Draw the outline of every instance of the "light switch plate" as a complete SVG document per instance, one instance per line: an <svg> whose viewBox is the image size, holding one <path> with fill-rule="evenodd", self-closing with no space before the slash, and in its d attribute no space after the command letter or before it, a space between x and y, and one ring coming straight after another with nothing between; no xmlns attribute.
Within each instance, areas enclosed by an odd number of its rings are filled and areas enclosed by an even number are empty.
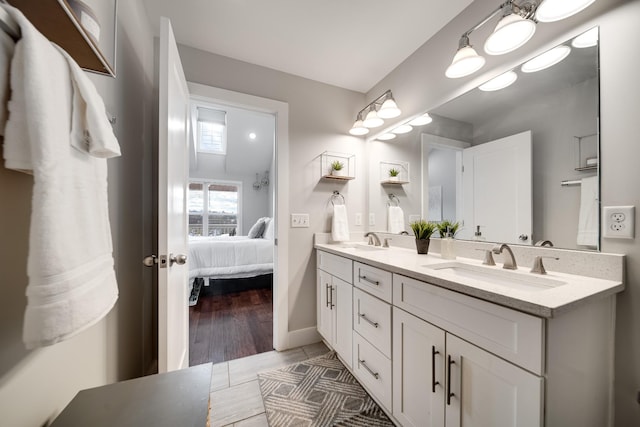
<svg viewBox="0 0 640 427"><path fill-rule="evenodd" d="M355 226L361 226L362 224L362 214L360 213L356 213L355 216Z"/></svg>
<svg viewBox="0 0 640 427"><path fill-rule="evenodd" d="M635 207L633 206L609 206L607 207L603 207L603 217L602 219L603 237L608 238L634 239Z"/></svg>
<svg viewBox="0 0 640 427"><path fill-rule="evenodd" d="M291 216L291 227L294 228L308 228L309 226L310 221L309 214L307 213L292 213Z"/></svg>
<svg viewBox="0 0 640 427"><path fill-rule="evenodd" d="M369 213L369 226L375 226L375 213Z"/></svg>

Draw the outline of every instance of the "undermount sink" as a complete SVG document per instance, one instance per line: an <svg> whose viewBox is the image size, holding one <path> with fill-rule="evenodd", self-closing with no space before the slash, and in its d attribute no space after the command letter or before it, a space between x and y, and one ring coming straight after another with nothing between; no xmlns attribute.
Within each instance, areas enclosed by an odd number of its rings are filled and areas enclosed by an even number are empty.
<svg viewBox="0 0 640 427"><path fill-rule="evenodd" d="M506 270L499 267L488 267L466 264L458 262L450 262L441 264L429 265L423 265L427 268L445 273L457 279L471 279L475 281L483 282L489 285L507 287L505 288L527 291L543 291L567 284L565 282L539 275Z"/></svg>
<svg viewBox="0 0 640 427"><path fill-rule="evenodd" d="M335 245L342 249L352 249L358 251L374 251L383 250L384 248L380 246L375 246L356 243L344 243L340 244Z"/></svg>

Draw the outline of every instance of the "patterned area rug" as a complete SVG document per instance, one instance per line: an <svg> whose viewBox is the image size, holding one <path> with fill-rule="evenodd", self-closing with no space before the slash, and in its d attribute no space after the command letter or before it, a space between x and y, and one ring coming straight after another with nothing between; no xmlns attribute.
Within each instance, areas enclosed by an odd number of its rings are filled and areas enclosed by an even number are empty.
<svg viewBox="0 0 640 427"><path fill-rule="evenodd" d="M260 373L258 377L268 420L270 427L326 427L333 426L356 427L393 427L393 424L386 415L332 352L326 355L295 364L276 370Z"/></svg>

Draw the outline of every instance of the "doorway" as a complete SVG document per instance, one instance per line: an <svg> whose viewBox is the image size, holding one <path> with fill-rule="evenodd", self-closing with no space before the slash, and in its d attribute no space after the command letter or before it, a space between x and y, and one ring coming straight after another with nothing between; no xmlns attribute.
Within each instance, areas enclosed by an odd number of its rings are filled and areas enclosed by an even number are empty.
<svg viewBox="0 0 640 427"><path fill-rule="evenodd" d="M237 208L230 208L226 214L236 214L233 225L220 226L219 221L213 219L209 203L204 210L202 226L190 218L189 230L198 230L196 240L218 236L222 239L241 239L243 244L271 242L271 267L266 271L259 253L255 266L242 266L222 273L207 271L191 284L200 287L199 302L190 307L190 328L197 327L190 333L190 365L211 361L215 363L265 351L286 349L287 340L286 269L281 267L286 258L287 238L277 231L287 229L279 222L277 212L288 211L286 188L278 188L278 182L286 183L288 150L286 135L288 108L285 103L197 84L188 83L192 105L205 105L227 113L226 141L228 145L223 148L224 154L214 156L198 153L197 144L193 137L189 157L191 165L200 156L200 164L210 171L218 171L216 176L207 177L202 168L190 168L190 181L201 184L198 188L210 188L213 184L218 192L226 187L220 184L221 179L228 181L239 180L240 198ZM266 220L265 227L252 239L261 220ZM192 115L196 121L192 124L193 136L197 136L197 116ZM270 120L271 130L255 125ZM203 196L211 200L216 195L205 191ZM270 139L270 150L264 150L265 141ZM245 145L239 148L233 144L239 140ZM206 228L204 223L213 224L216 228ZM241 116L249 117L248 123L242 121ZM256 251L265 253L264 247L258 247ZM206 334L211 342L204 343Z"/></svg>

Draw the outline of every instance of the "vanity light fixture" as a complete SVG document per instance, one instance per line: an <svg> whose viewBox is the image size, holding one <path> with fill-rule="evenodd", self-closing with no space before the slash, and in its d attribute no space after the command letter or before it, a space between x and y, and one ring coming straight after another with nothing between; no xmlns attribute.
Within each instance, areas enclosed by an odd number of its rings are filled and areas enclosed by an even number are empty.
<svg viewBox="0 0 640 427"><path fill-rule="evenodd" d="M534 35L538 21L547 22L563 19L581 11L596 0L524 0L516 4L514 0L507 0L501 4L485 18L464 33L460 39L458 49L451 64L446 70L445 75L450 78L458 78L467 76L479 70L485 63L485 59L474 50L469 40L470 34L481 27L502 12L502 16L495 28L484 44L485 52L490 55L501 55L512 51L522 46Z"/></svg>
<svg viewBox="0 0 640 427"><path fill-rule="evenodd" d="M369 129L363 126L362 113L358 113L357 119L354 123L353 127L349 130L349 133L355 136L360 136L365 135L369 133Z"/></svg>
<svg viewBox="0 0 640 427"><path fill-rule="evenodd" d="M535 16L536 19L541 22L552 22L564 19L576 14L595 2L595 0L545 0L538 6Z"/></svg>
<svg viewBox="0 0 640 427"><path fill-rule="evenodd" d="M479 86L478 88L483 91L496 91L507 87L514 83L517 79L517 74L512 71L508 71L498 76Z"/></svg>
<svg viewBox="0 0 640 427"><path fill-rule="evenodd" d="M401 114L401 110L398 108L396 103L390 90L387 90L380 96L374 100L364 108L358 112L356 121L348 133L359 136L367 134L371 128L375 128L384 125L384 119L397 117Z"/></svg>
<svg viewBox="0 0 640 427"><path fill-rule="evenodd" d="M572 46L576 48L586 48L595 46L598 42L599 36L598 29L599 28L595 27L578 36L572 41Z"/></svg>
<svg viewBox="0 0 640 427"><path fill-rule="evenodd" d="M501 55L515 50L525 44L534 35L536 28L536 23L531 19L533 14L531 4L526 8L520 8L512 2L501 9L507 9L492 33L487 39L484 46L485 53L492 55Z"/></svg>
<svg viewBox="0 0 640 427"><path fill-rule="evenodd" d="M522 72L529 73L540 71L550 67L558 63L568 56L571 50L571 48L565 45L561 45L539 55L523 64L521 68Z"/></svg>
<svg viewBox="0 0 640 427"><path fill-rule="evenodd" d="M395 138L396 138L397 135L393 133L385 133L375 138L382 141L384 141L391 140Z"/></svg>

